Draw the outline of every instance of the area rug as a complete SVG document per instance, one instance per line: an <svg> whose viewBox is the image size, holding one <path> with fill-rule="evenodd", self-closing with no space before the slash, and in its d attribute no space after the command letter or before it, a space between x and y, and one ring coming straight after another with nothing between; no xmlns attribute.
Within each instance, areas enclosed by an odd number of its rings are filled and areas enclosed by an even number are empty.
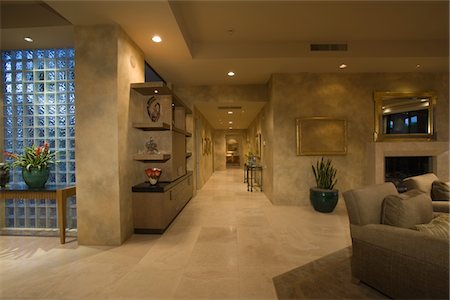
<svg viewBox="0 0 450 300"><path fill-rule="evenodd" d="M273 278L274 283L278 298L280 299L391 299L366 285L362 283L357 284L352 282L350 262L351 252L351 246L335 252L331 254Z"/></svg>

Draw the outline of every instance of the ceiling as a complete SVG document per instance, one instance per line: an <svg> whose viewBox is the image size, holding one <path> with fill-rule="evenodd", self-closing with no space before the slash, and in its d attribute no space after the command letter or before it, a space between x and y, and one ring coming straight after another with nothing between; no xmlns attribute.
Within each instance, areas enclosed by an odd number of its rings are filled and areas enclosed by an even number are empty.
<svg viewBox="0 0 450 300"><path fill-rule="evenodd" d="M342 1L256 1L180 1L161 0L119 1L50 1L1 1L1 49L61 47L73 46L73 25L119 24L144 52L147 61L168 82L178 86L203 85L266 84L272 73L324 72L449 72L449 1L368 1L364 0ZM347 44L347 51L310 51L311 43L322 44ZM151 37L155 34L161 35L163 41L158 44L152 42ZM23 36L32 36L35 42L31 45L23 41ZM230 69L237 74L233 77L226 76ZM349 65L346 69L338 69L342 63Z"/></svg>

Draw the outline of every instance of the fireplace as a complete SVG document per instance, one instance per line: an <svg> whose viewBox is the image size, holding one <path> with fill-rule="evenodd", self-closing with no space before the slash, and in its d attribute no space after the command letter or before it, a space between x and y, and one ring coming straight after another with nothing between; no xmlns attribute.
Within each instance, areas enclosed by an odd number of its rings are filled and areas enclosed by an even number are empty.
<svg viewBox="0 0 450 300"><path fill-rule="evenodd" d="M399 191L403 190L402 182L405 178L419 175L427 173L433 172L433 156L385 156L385 181L394 183Z"/></svg>

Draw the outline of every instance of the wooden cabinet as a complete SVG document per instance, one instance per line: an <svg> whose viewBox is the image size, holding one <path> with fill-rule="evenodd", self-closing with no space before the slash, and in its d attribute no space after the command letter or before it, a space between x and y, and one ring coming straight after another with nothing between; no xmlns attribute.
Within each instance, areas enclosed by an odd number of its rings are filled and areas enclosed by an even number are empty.
<svg viewBox="0 0 450 300"><path fill-rule="evenodd" d="M153 167L162 169L161 177L157 186L152 186L147 182L132 186L133 196L133 210L135 229L135 233L148 233L163 232L193 195L192 172L187 172L186 161L191 155L186 149L186 139L192 136L186 129L186 115L193 112L179 99L172 92L163 82L150 82L146 83L131 84L131 100L136 112L132 117L132 126L138 130L146 133L142 142L143 148L147 139L151 136L158 149L158 153L151 153L142 149L133 155L133 159L142 162L142 173L146 168Z"/></svg>

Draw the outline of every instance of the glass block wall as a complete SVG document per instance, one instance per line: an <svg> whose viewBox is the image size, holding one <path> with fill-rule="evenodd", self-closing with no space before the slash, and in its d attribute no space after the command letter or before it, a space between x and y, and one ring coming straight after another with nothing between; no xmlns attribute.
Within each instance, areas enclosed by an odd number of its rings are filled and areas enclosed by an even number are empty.
<svg viewBox="0 0 450 300"><path fill-rule="evenodd" d="M48 184L75 184L75 94L74 49L40 49L36 50L24 50L2 51L3 106L4 128L4 150L22 155L24 146L41 145L46 141L50 144L50 151L58 151L57 158L58 163L52 166ZM8 201L5 202L5 228L57 228L55 200L44 199ZM67 224L69 228L76 228L76 220L75 197L68 202ZM11 170L11 182L18 183L23 181L20 168Z"/></svg>

